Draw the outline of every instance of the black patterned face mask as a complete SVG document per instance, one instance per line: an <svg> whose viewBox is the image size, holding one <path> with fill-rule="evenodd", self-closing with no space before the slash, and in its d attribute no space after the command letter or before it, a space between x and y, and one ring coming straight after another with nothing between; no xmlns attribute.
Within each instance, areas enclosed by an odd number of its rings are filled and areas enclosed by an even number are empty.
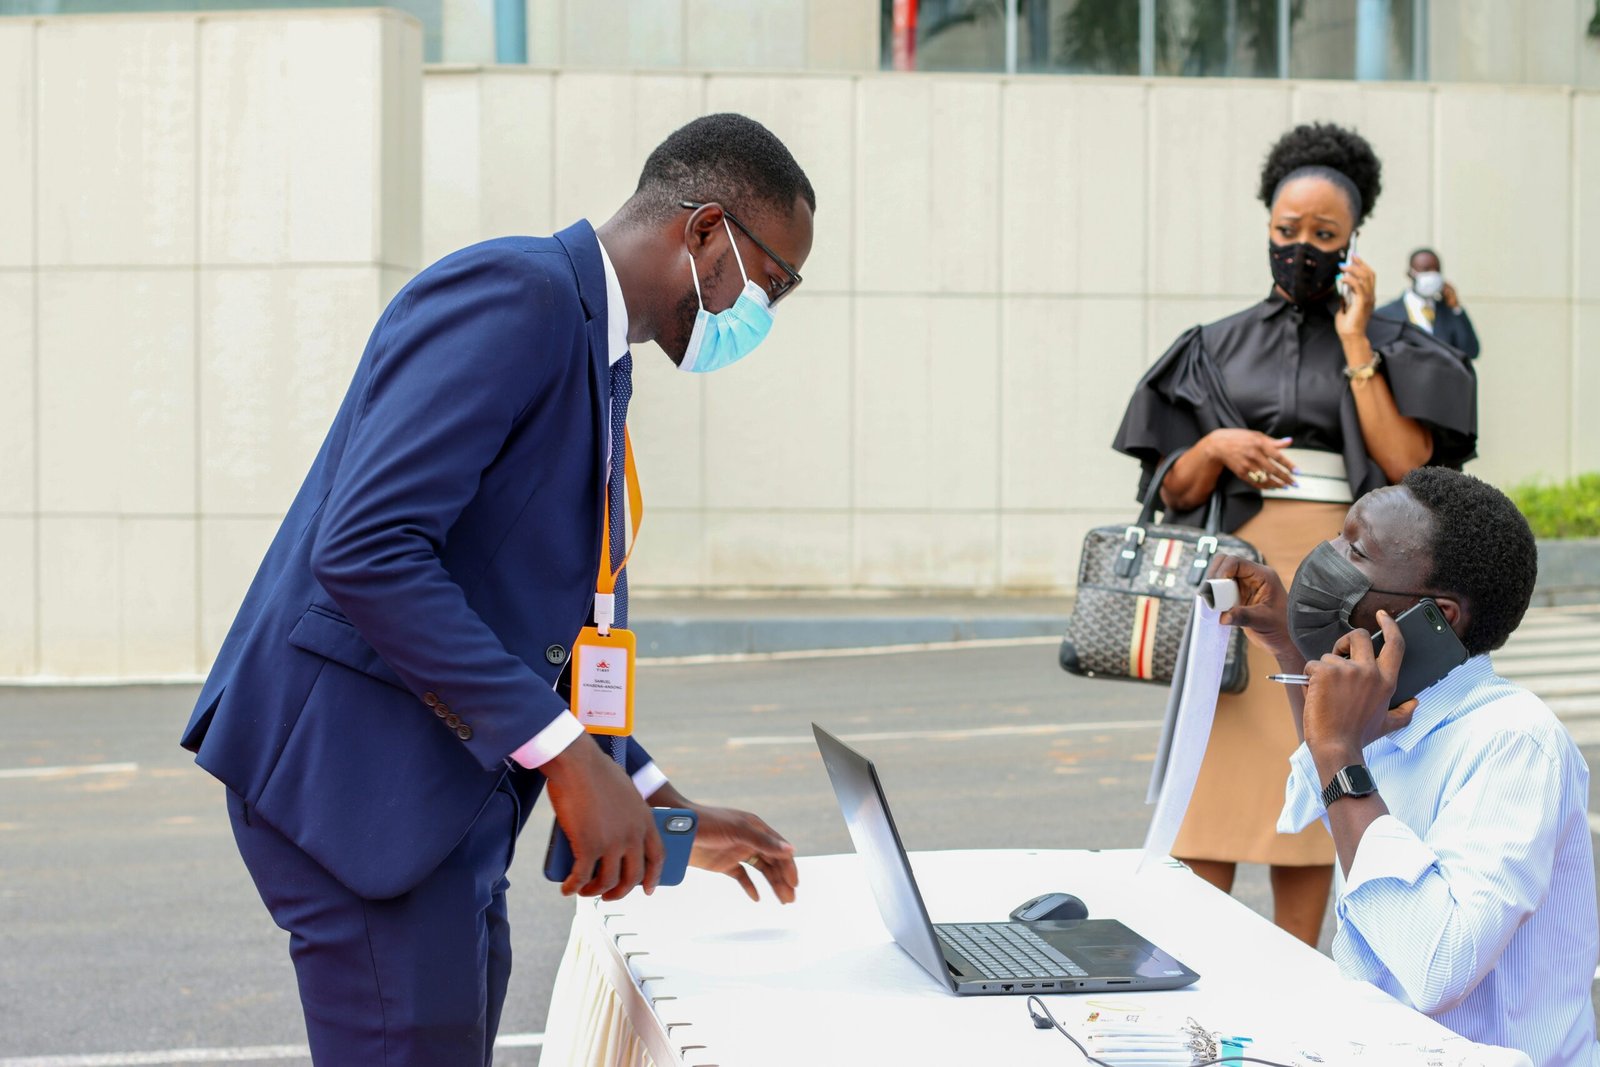
<svg viewBox="0 0 1600 1067"><path fill-rule="evenodd" d="M1339 265L1345 257L1345 250L1325 251L1307 242L1280 245L1269 241L1269 260L1274 281L1298 305L1309 303L1329 292L1333 287L1339 271Z"/></svg>
<svg viewBox="0 0 1600 1067"><path fill-rule="evenodd" d="M1407 591L1374 589L1371 579L1341 555L1330 541L1317 545L1300 564L1288 595L1288 624L1291 638L1308 663L1332 652L1338 640L1355 627L1352 618L1361 600L1370 592L1420 598L1429 594Z"/></svg>

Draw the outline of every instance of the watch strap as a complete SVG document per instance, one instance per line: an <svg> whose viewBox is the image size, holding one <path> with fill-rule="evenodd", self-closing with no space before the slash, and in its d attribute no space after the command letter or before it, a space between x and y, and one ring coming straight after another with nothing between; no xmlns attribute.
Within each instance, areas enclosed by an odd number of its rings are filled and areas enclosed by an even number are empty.
<svg viewBox="0 0 1600 1067"><path fill-rule="evenodd" d="M1376 784L1372 779L1370 772L1363 764L1354 764L1340 769L1322 791L1321 798L1324 809L1330 806L1333 802L1346 796L1366 796L1376 792Z"/></svg>

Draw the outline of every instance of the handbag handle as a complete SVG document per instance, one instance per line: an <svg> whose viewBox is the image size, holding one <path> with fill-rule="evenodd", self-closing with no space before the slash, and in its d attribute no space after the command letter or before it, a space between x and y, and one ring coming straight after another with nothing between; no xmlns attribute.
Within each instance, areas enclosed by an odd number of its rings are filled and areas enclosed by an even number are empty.
<svg viewBox="0 0 1600 1067"><path fill-rule="evenodd" d="M1142 528L1151 524L1158 506L1164 511L1160 498L1160 489L1166 477L1178 459L1189 450L1186 445L1170 453L1164 458L1156 469L1147 488L1141 511L1134 525Z"/></svg>
<svg viewBox="0 0 1600 1067"><path fill-rule="evenodd" d="M1127 528L1125 540L1114 569L1117 577L1130 578L1137 567L1138 549L1145 539L1145 530L1153 521L1155 512L1161 504L1160 489L1166 477L1179 458L1189 450L1187 446L1175 450L1165 457L1156 469L1147 488L1141 511L1134 524ZM1218 546L1217 536L1220 530L1223 494L1219 483L1210 496L1202 535L1197 542L1197 552L1187 577L1189 585L1198 586L1203 580Z"/></svg>

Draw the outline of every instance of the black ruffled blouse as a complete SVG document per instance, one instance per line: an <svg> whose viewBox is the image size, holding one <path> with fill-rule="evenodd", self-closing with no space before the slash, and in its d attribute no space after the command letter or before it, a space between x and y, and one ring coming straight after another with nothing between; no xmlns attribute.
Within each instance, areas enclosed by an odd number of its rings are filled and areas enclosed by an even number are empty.
<svg viewBox="0 0 1600 1067"><path fill-rule="evenodd" d="M1187 330L1138 383L1112 447L1141 461L1140 500L1161 457L1220 428L1245 428L1295 440L1293 446L1342 453L1355 499L1388 481L1367 452L1349 385L1343 374L1346 363L1334 322L1339 298L1303 307L1291 304L1275 291L1265 301L1219 321ZM1457 352L1411 324L1372 317L1366 332L1401 415L1423 422L1432 431L1434 448L1430 463L1458 468L1476 455L1476 380L1473 368ZM1222 526L1232 533L1262 509L1259 491L1225 471L1219 484L1224 494ZM1204 507L1168 516L1168 521L1200 525Z"/></svg>

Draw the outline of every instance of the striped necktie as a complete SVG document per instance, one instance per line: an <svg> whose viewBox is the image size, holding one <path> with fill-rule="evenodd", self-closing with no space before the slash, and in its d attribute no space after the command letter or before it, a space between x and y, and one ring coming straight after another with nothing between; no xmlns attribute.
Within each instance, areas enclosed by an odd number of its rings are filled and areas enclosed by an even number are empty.
<svg viewBox="0 0 1600 1067"><path fill-rule="evenodd" d="M609 566L615 571L622 566L627 549L625 420L632 389L631 379L632 359L630 351L613 364L610 373L610 451L608 484L610 557ZM614 626L626 629L628 621L628 597L627 576L624 568L616 579ZM618 764L626 768L627 737L614 736L609 738L611 754Z"/></svg>

